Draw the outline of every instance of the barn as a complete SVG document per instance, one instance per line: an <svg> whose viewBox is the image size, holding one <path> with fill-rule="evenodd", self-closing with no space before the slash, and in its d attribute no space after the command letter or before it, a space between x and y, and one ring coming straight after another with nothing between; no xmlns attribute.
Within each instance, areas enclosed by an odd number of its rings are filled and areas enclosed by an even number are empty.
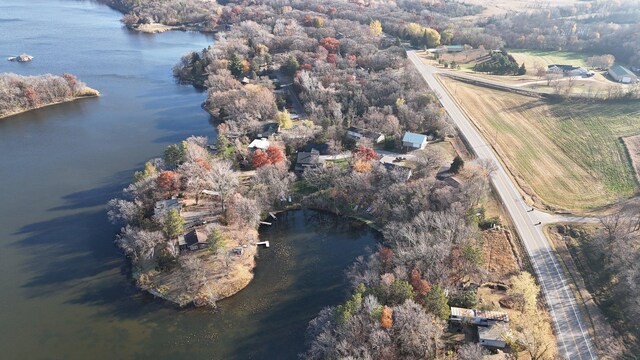
<svg viewBox="0 0 640 360"><path fill-rule="evenodd" d="M638 82L638 77L632 72L628 69L620 65L614 65L608 69L609 75L616 81L621 83L630 84L634 84Z"/></svg>

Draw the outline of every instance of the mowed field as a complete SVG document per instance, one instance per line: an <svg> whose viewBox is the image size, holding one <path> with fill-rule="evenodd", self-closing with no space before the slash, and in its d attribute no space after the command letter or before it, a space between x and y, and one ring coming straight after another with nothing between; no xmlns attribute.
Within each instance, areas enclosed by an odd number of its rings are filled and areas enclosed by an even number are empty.
<svg viewBox="0 0 640 360"><path fill-rule="evenodd" d="M555 64L564 64L578 66L586 68L589 68L586 62L588 55L580 53L571 52L551 51L523 50L512 49L508 49L509 52L519 64L525 62L525 67L531 70L534 69L536 64L548 65Z"/></svg>
<svg viewBox="0 0 640 360"><path fill-rule="evenodd" d="M584 103L574 102L552 103L545 100L476 86L441 77L443 82L484 134L486 139L493 145L520 185L539 204L553 208L581 212L597 209L636 195L638 188L635 174L621 138L640 133L640 102L620 103Z"/></svg>

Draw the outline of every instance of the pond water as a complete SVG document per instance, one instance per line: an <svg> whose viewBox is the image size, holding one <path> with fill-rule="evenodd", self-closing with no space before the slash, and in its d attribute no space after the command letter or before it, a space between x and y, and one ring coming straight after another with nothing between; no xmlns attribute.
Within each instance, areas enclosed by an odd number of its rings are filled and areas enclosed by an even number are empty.
<svg viewBox="0 0 640 360"><path fill-rule="evenodd" d="M205 95L190 87L176 85L171 76L171 66L186 52L203 48L213 41L209 36L188 31L149 35L128 31L119 22L121 14L91 1L57 0L1 0L0 5L0 58L25 53L35 56L32 63L16 63L0 59L0 72L31 74L72 72L104 96L39 109L0 121L0 346L2 359L288 359L301 351L305 324L323 307L345 299L343 270L367 247L375 244L375 233L366 227L329 215L307 210L284 213L272 228L264 229L262 236L273 243L270 249L261 250L255 281L238 295L221 302L218 314L205 310L178 310L135 290L127 276L125 261L112 242L118 228L107 223L104 205L130 181L133 172L169 145L193 134L216 137L208 116L199 106Z"/></svg>

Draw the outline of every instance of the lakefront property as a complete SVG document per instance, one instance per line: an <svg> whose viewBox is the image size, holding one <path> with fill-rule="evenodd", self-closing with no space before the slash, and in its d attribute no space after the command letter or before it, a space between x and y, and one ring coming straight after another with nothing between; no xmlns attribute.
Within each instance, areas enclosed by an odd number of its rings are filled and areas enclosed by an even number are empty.
<svg viewBox="0 0 640 360"><path fill-rule="evenodd" d="M637 148L640 89L637 85L640 7L632 2L566 0L531 8L507 0L439 1L263 0L259 1L157 0L40 1L36 4L7 0L0 2L0 32L12 35L0 44L8 73L0 75L0 147L4 195L0 213L3 301L0 323L2 359L148 358L205 359L358 359L465 360L525 358L539 360L632 358L638 351L638 272L634 266L640 253ZM70 101L95 94L78 77L101 89L103 96L92 101Z"/></svg>

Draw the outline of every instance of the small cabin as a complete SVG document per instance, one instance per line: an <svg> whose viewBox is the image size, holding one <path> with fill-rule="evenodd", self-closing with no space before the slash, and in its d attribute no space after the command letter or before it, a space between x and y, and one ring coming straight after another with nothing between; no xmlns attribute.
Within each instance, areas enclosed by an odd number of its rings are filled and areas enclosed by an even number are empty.
<svg viewBox="0 0 640 360"><path fill-rule="evenodd" d="M371 140L374 144L382 142L385 140L385 136L381 133L355 127L349 127L347 130L346 135L348 138L357 142L364 138Z"/></svg>

